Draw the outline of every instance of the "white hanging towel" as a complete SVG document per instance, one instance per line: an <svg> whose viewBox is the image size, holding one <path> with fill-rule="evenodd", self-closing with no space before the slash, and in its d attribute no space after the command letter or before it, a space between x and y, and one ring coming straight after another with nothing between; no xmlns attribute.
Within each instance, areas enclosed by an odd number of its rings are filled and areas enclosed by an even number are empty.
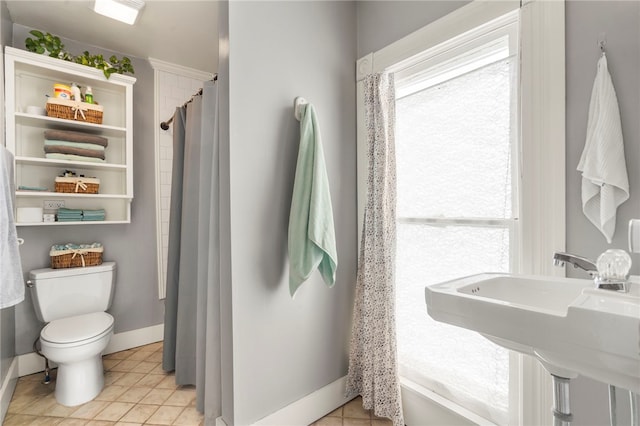
<svg viewBox="0 0 640 426"><path fill-rule="evenodd" d="M585 146L577 170L582 172L582 201L584 214L604 235L608 243L611 243L615 230L617 208L629 198L629 186L625 160L622 132L618 103L611 77L608 71L606 57L603 53L597 65L597 72L592 91L588 119Z"/></svg>
<svg viewBox="0 0 640 426"><path fill-rule="evenodd" d="M24 288L22 270L13 210L14 200L14 190L13 155L2 146L0 146L0 309L15 305L23 301L24 297Z"/></svg>

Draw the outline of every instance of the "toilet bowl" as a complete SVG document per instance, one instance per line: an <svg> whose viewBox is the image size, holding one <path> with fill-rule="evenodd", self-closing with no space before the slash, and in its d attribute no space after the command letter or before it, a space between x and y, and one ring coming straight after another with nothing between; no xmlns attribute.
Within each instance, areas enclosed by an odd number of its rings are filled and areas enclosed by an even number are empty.
<svg viewBox="0 0 640 426"><path fill-rule="evenodd" d="M104 375L102 361L102 355L113 333L114 318L106 312L112 301L115 270L115 262L106 262L101 265L81 268L69 268L64 270L47 268L30 272L27 284L30 290L36 315L45 325L40 334L41 351L44 356L58 365L56 381L55 398L59 404L67 406L76 406L94 399L104 387Z"/></svg>
<svg viewBox="0 0 640 426"><path fill-rule="evenodd" d="M98 312L56 320L49 323L42 331L40 336L41 350L42 354L58 365L55 393L55 398L59 404L67 406L76 406L94 399L101 391L104 385L104 375L102 361L102 353L108 344L113 332L113 317L105 312Z"/></svg>

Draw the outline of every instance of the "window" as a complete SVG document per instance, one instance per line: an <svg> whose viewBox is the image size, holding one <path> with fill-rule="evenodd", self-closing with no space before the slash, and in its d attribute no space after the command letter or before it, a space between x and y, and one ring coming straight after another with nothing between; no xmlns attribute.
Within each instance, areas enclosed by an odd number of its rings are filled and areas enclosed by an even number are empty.
<svg viewBox="0 0 640 426"><path fill-rule="evenodd" d="M519 92L510 111L517 111L517 121L510 129L516 128L519 141L511 141L520 149L510 153L511 181L511 212L504 206L501 214L485 209L484 200L467 203L470 209L460 210L446 199L438 205L428 204L429 208L438 207L443 214L436 210L419 213L415 217L398 209L401 220L398 231L424 229L432 233L428 238L460 245L466 250L448 264L443 259L438 265L441 271L453 270L460 274L464 265L470 272L478 264L497 269L501 265L523 274L561 275L565 272L548 261L554 252L565 248L565 96L564 1L526 0L509 0L494 2L475 0L403 38L360 58L356 63L358 138L358 225L361 232L366 195L367 165L366 130L364 126L363 80L367 74L388 71L396 75L398 103L415 93L449 83L499 61L490 57L496 52L490 47L501 44L500 36L487 39L487 35L517 19L519 41L509 35L509 52L518 45L517 80L511 87L517 87ZM406 425L483 424L504 423L504 412L495 412L484 403L476 404L479 394L472 391L475 400L469 401L475 413L459 405L465 403L463 395L443 397L402 377L401 384ZM553 420L550 414L552 388L549 374L531 357L510 353L509 358L508 425L551 424ZM471 238L477 230L494 245L499 241L498 230L508 241L508 251L499 252L505 261L494 266L481 259L466 258L468 252L485 255L490 250L471 250ZM420 290L414 301L421 307L419 319L425 317L424 287L436 272L422 268ZM409 268L416 266L431 253L416 251L406 253ZM478 370L480 364L474 353L460 360ZM456 364L452 362L453 368L444 374L445 378L460 376ZM441 384L437 390L442 395L451 394L450 389ZM446 247L432 246L432 253L442 254ZM457 232L471 233L470 237L454 239ZM436 180L422 185L430 190L438 184ZM479 67L472 64L483 58L487 62ZM410 238L418 239L417 232L408 232ZM483 216L467 216L481 211ZM468 103L468 99L459 99L459 103ZM444 173L456 172L445 168ZM415 228L408 227L416 221ZM483 418L475 412L483 412Z"/></svg>
<svg viewBox="0 0 640 426"><path fill-rule="evenodd" d="M517 151L516 107L517 103L517 23L515 14L510 23L485 28L483 35L456 44L396 73L397 237L396 297L398 354L401 375L498 424L507 424L509 417L509 351L492 343L477 333L434 321L425 313L424 286L480 272L510 272L517 264L517 198L514 155Z"/></svg>

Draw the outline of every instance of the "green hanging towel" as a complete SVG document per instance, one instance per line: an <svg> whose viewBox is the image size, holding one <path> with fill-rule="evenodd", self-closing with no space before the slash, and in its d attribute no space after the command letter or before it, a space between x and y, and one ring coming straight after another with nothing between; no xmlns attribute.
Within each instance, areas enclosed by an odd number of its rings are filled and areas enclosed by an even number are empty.
<svg viewBox="0 0 640 426"><path fill-rule="evenodd" d="M313 271L317 268L326 284L330 287L334 286L337 264L337 256L331 199L320 134L315 111L312 105L301 106L300 142L289 221L288 247L289 259L289 279L290 291L292 298L303 282L307 280Z"/></svg>

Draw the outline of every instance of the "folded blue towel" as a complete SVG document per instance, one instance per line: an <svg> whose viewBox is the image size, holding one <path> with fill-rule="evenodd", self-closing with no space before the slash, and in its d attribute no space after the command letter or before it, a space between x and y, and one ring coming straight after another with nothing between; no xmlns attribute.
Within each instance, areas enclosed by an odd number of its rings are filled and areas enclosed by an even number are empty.
<svg viewBox="0 0 640 426"><path fill-rule="evenodd" d="M62 160L69 161L76 161L89 162L104 163L105 161L104 159L92 157L87 157L79 155L66 154L56 153L45 153L45 158L50 159Z"/></svg>
<svg viewBox="0 0 640 426"><path fill-rule="evenodd" d="M76 214L81 215L83 211L80 209L73 209L63 208L59 208L57 211L58 214Z"/></svg>
<svg viewBox="0 0 640 426"><path fill-rule="evenodd" d="M56 220L59 222L65 222L82 221L82 210L77 209L59 208L56 214Z"/></svg>
<svg viewBox="0 0 640 426"><path fill-rule="evenodd" d="M44 187L38 187L21 185L18 188L18 190L23 191L42 191L40 192L48 191L48 189Z"/></svg>
<svg viewBox="0 0 640 426"><path fill-rule="evenodd" d="M289 273L290 292L293 297L301 284L308 279L312 272L317 268L326 284L330 287L334 286L337 263L337 255L331 199L320 134L316 116L313 105L303 106L300 128L300 142L289 221L288 249L290 262Z"/></svg>
<svg viewBox="0 0 640 426"><path fill-rule="evenodd" d="M96 210L82 210L82 213L85 215L103 215L105 214L105 210L103 209L100 209Z"/></svg>
<svg viewBox="0 0 640 426"><path fill-rule="evenodd" d="M98 209L96 210L83 210L82 213L82 220L85 221L104 221L106 216L105 210L103 209Z"/></svg>
<svg viewBox="0 0 640 426"><path fill-rule="evenodd" d="M93 150L104 152L106 147L100 145L87 143L52 140L45 139L44 144L46 146L60 146L77 148Z"/></svg>

